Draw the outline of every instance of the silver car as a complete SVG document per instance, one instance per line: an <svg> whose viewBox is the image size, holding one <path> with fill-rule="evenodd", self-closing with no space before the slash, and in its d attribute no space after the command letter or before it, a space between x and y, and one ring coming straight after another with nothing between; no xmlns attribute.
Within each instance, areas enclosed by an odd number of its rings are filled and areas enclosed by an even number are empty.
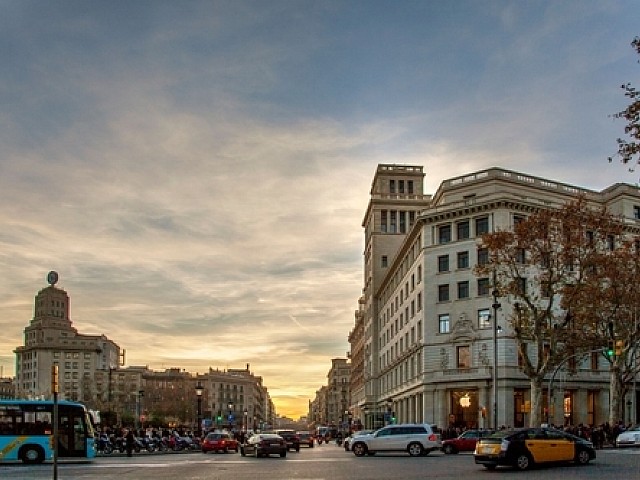
<svg viewBox="0 0 640 480"><path fill-rule="evenodd" d="M428 454L433 451L441 449L442 443L440 434L435 432L435 428L429 424L400 424L398 425L389 425L378 430L371 434L354 437L351 443L351 449L356 456L374 455L378 452L405 452L412 456L420 456Z"/></svg>
<svg viewBox="0 0 640 480"><path fill-rule="evenodd" d="M616 447L631 447L633 446L640 447L640 423L632 428L620 433L616 439Z"/></svg>

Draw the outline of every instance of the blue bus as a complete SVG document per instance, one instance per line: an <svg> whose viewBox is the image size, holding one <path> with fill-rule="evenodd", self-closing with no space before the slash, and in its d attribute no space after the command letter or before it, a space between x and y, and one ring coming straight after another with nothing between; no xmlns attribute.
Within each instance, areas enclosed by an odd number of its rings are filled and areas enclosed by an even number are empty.
<svg viewBox="0 0 640 480"><path fill-rule="evenodd" d="M28 465L53 460L53 433L54 401L16 400L0 400L0 462L22 461ZM85 406L79 403L64 401L58 401L58 459L95 459L95 434L91 419Z"/></svg>

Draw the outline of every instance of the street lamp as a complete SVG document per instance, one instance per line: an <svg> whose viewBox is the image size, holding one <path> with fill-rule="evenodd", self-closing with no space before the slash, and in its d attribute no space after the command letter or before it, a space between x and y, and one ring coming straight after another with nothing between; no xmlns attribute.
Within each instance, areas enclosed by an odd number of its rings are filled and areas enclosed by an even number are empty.
<svg viewBox="0 0 640 480"><path fill-rule="evenodd" d="M492 418L494 431L497 431L497 368L498 364L497 345L497 334L498 330L497 319L497 312L501 305L498 301L498 294L496 273L494 269L493 274L493 291L492 289L493 302L492 307L493 311L492 332L493 354L492 385Z"/></svg>
<svg viewBox="0 0 640 480"><path fill-rule="evenodd" d="M248 432L248 408L245 407L245 408L243 412L244 418L244 425L245 437Z"/></svg>
<svg viewBox="0 0 640 480"><path fill-rule="evenodd" d="M202 424L202 403L203 387L199 379L195 387L197 399L197 436L200 437L202 436L201 426Z"/></svg>
<svg viewBox="0 0 640 480"><path fill-rule="evenodd" d="M135 425L136 431L139 427L139 421L141 421L142 417L142 399L144 396L144 390L140 389L138 392L137 396L136 407L136 412Z"/></svg>

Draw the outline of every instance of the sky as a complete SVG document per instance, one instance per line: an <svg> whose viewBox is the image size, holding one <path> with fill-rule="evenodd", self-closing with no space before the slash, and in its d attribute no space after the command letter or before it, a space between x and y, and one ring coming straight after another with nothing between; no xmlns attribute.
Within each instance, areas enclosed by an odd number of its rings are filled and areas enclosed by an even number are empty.
<svg viewBox="0 0 640 480"><path fill-rule="evenodd" d="M15 375L14 349L21 344L23 331L33 317L33 300L51 270L59 272L58 286L69 293L73 326L84 334L104 334L126 350L126 365L146 365L155 370L177 367L194 373L249 366L255 375L262 376L279 414L296 417L307 413L308 402L326 382L332 358L345 358L363 284L363 218L377 164L423 165L426 193L434 193L444 179L496 166L600 191L615 182L637 183L640 173L607 158L616 153L616 139L624 135L624 122L611 116L628 105L621 84L640 84L640 65L630 43L640 32L638 0L488 1L335 0L185 1L60 1L0 0L0 374Z"/></svg>

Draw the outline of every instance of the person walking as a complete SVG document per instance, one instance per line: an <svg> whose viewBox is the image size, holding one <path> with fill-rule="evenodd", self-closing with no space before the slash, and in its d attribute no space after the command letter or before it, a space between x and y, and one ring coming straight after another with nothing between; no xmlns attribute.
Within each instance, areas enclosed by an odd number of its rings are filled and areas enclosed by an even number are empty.
<svg viewBox="0 0 640 480"><path fill-rule="evenodd" d="M129 429L126 434L125 437L125 445L127 456L128 457L132 457L133 450L135 441L135 437L132 429Z"/></svg>

